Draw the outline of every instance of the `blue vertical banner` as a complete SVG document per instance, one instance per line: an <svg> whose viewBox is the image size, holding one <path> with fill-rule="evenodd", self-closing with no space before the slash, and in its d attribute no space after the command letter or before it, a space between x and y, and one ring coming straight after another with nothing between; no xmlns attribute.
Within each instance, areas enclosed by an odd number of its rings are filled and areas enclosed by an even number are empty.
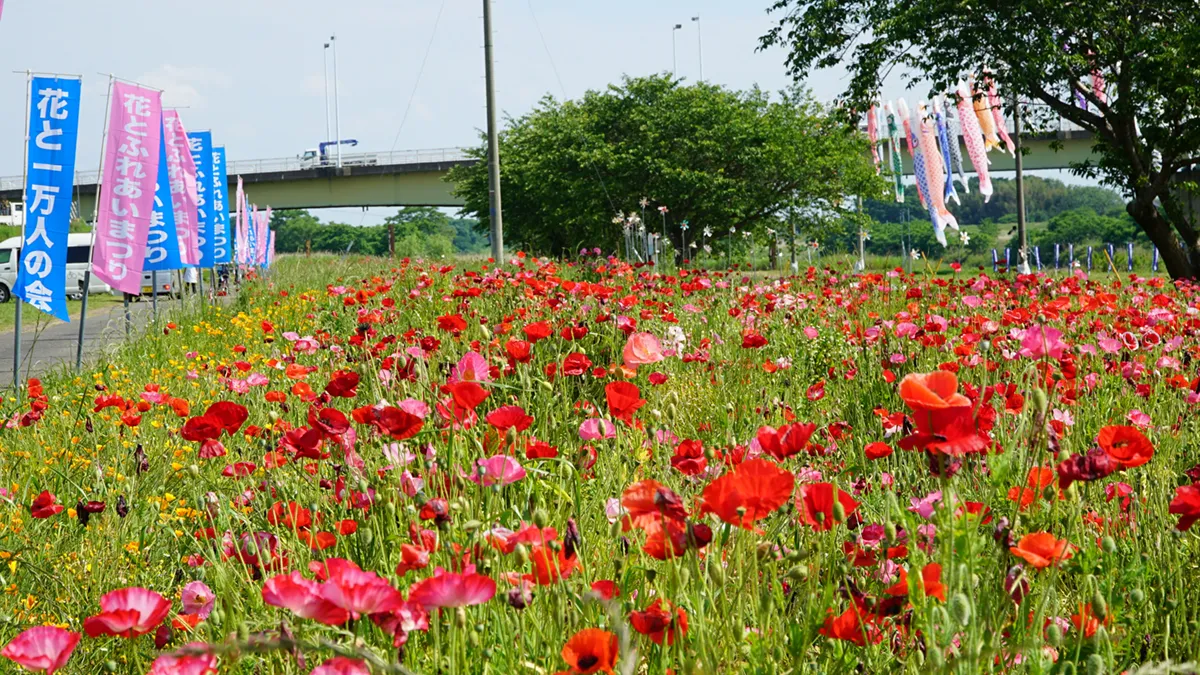
<svg viewBox="0 0 1200 675"><path fill-rule="evenodd" d="M1152 256L1152 271L1157 274L1159 267L1159 252L1156 246L1155 248L1154 246Z"/></svg>
<svg viewBox="0 0 1200 675"><path fill-rule="evenodd" d="M998 259L997 250L993 248L992 251L992 257L993 271L995 274L998 270Z"/></svg>
<svg viewBox="0 0 1200 675"><path fill-rule="evenodd" d="M212 161L212 184L211 217L213 237L213 263L218 264L231 263L233 250L230 223L226 165L226 152L224 147L215 147L211 153Z"/></svg>
<svg viewBox="0 0 1200 675"><path fill-rule="evenodd" d="M197 226L199 249L198 267L202 268L215 266L212 215L212 134L208 131L187 133L189 148L196 170L197 206Z"/></svg>
<svg viewBox="0 0 1200 675"><path fill-rule="evenodd" d="M1133 242L1127 242L1127 271L1132 273L1133 269L1134 246Z"/></svg>
<svg viewBox="0 0 1200 675"><path fill-rule="evenodd" d="M80 79L37 77L31 80L26 179L24 198L26 207L22 244L14 293L29 304L64 321L69 321L66 299L66 267L81 92Z"/></svg>
<svg viewBox="0 0 1200 675"><path fill-rule="evenodd" d="M174 210L172 202L165 134L160 127L160 132L163 136L160 141L159 164L154 203L149 229L143 271L166 271L184 268L181 259Z"/></svg>
<svg viewBox="0 0 1200 675"><path fill-rule="evenodd" d="M1073 268L1075 263L1074 252L1074 248L1073 243L1068 243L1069 261L1069 265Z"/></svg>
<svg viewBox="0 0 1200 675"><path fill-rule="evenodd" d="M1034 249L1035 258L1037 270L1040 272L1042 271L1042 263L1040 257L1040 247L1035 246Z"/></svg>
<svg viewBox="0 0 1200 675"><path fill-rule="evenodd" d="M1088 245L1087 250L1087 268L1090 273L1093 267L1093 247Z"/></svg>
<svg viewBox="0 0 1200 675"><path fill-rule="evenodd" d="M1054 260L1055 268L1057 271L1060 267L1060 253L1061 247L1059 243L1054 244Z"/></svg>

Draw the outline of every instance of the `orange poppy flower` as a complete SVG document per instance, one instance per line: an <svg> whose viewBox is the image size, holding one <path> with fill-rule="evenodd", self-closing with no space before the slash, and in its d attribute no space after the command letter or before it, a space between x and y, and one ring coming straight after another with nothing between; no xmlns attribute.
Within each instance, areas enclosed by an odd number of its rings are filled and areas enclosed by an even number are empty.
<svg viewBox="0 0 1200 675"><path fill-rule="evenodd" d="M1147 463L1153 457L1154 449L1149 440L1136 428L1129 426L1106 426L1101 429L1098 435L1097 442L1106 452L1111 457L1123 468L1133 468Z"/></svg>
<svg viewBox="0 0 1200 675"><path fill-rule="evenodd" d="M915 373L907 375L901 382L899 392L902 399L913 410L932 410L971 405L969 399L957 392L957 377L952 373L944 371L936 371L926 374Z"/></svg>
<svg viewBox="0 0 1200 675"><path fill-rule="evenodd" d="M919 584L927 597L935 597L944 602L946 601L946 586L940 582L942 567L937 563L928 563L922 570ZM905 568L900 568L900 579L893 585L884 591L889 595L903 597L909 594L908 576Z"/></svg>
<svg viewBox="0 0 1200 675"><path fill-rule="evenodd" d="M1028 474L1025 487L1011 487L1007 496L1010 501L1017 502L1019 511L1025 511L1042 493L1045 489L1053 483L1056 475L1054 469L1047 467L1033 467Z"/></svg>
<svg viewBox="0 0 1200 675"><path fill-rule="evenodd" d="M1066 540L1058 540L1051 533L1042 532L1028 534L1021 538L1016 546L1010 547L1010 551L1015 555L1026 560L1033 568L1042 569L1072 557L1071 546Z"/></svg>
<svg viewBox="0 0 1200 675"><path fill-rule="evenodd" d="M733 470L717 478L706 487L703 493L702 510L716 514L727 523L748 529L752 528L753 523L767 517L787 502L794 488L794 475L765 459L758 458L741 463Z"/></svg>
<svg viewBox="0 0 1200 675"><path fill-rule="evenodd" d="M903 449L919 449L956 457L968 454L985 452L990 444L990 439L980 431L970 400L957 392L957 376L944 370L925 374L911 373L902 380L899 389L900 396L911 410L911 416L917 432L899 441Z"/></svg>
<svg viewBox="0 0 1200 675"><path fill-rule="evenodd" d="M687 513L678 494L656 481L648 479L633 484L624 491L621 498L621 505L628 513L623 522L623 529L627 531L632 528L643 528L653 523L657 523L664 519L681 522L687 518Z"/></svg>
<svg viewBox="0 0 1200 675"><path fill-rule="evenodd" d="M617 636L610 632L594 628L588 628L580 631L570 638L562 649L562 657L569 664L571 673L586 675L599 672L612 673L618 656L618 643Z"/></svg>

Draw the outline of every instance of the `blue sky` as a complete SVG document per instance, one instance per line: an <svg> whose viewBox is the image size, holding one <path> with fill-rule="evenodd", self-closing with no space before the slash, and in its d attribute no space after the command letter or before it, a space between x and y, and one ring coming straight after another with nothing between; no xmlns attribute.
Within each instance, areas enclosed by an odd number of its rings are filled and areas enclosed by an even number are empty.
<svg viewBox="0 0 1200 675"><path fill-rule="evenodd" d="M342 138L357 138L363 151L437 148L475 144L485 121L481 13L479 0L220 0L190 3L168 0L6 0L0 26L0 89L9 94L0 97L0 175L20 175L25 112L24 75L7 72L28 69L85 75L78 167L89 170L98 163L108 73L163 88L165 105L179 106L188 129L212 129L217 143L225 143L230 161L291 156L316 145L325 134L323 44L333 32L338 35L338 66ZM694 16L701 16L704 79L732 87L777 90L788 85L782 50L756 52L758 38L773 25L765 10L769 0L607 0L495 0L498 99L504 112L516 116L528 111L544 94L573 97L630 75L672 71L672 25L683 24L676 36L677 75L690 80L699 79L699 42ZM827 101L844 88L844 72L814 73L808 84L819 98ZM326 210L321 217L368 224L379 222L392 210ZM883 91L888 98L906 94L896 83ZM417 78L432 35L424 72Z"/></svg>

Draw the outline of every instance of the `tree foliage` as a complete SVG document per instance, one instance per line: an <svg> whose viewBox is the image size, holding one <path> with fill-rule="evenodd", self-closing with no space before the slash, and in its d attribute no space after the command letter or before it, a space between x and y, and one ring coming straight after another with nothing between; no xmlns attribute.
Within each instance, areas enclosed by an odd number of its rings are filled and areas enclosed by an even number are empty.
<svg viewBox="0 0 1200 675"><path fill-rule="evenodd" d="M719 238L732 229L759 230L789 207L800 207L816 217L834 220L846 211L848 194L878 194L882 187L867 158L867 144L861 134L831 120L827 112L798 88L774 99L758 89L739 93L706 82L686 86L669 76L627 78L603 91L589 91L579 100L560 102L549 96L527 115L509 121L500 135L502 188L506 244L541 253L567 253L584 246L614 250L622 237L622 226L613 222L614 213L636 211L643 196L652 200L644 223L655 232L665 228L674 246L681 245L681 222L689 221L688 240L692 241L707 227ZM464 211L478 217L480 232L489 229L487 164L482 160L474 166L455 167L449 178L466 204ZM486 161L486 146L473 150L473 156ZM665 224L655 208L668 207Z"/></svg>
<svg viewBox="0 0 1200 675"><path fill-rule="evenodd" d="M389 254L389 225L394 233L396 256L437 257L461 253L479 253L487 246L474 231L475 221L467 219L453 219L435 208L421 207L406 207L386 219L383 225L361 227L340 223L323 223L306 210L274 211L270 225L276 234L276 250L280 252L305 252L310 245L312 251L341 253L347 251L378 255Z"/></svg>
<svg viewBox="0 0 1200 675"><path fill-rule="evenodd" d="M844 101L848 109L866 110L889 72L901 72L911 85L924 81L932 91L944 91L963 76L990 68L999 84L1093 133L1095 159L1073 167L1077 174L1097 178L1120 191L1127 202L1126 210L1155 243L1173 277L1200 275L1200 231L1186 212L1176 183L1178 170L1200 160L1200 4L1193 0L1098 0L1077 3L1058 0L1015 0L1011 2L962 2L958 0L776 0L771 9L780 20L762 40L763 47L782 45L788 49L787 67L798 81L815 68L846 65L851 75ZM1101 93L1092 87L1094 73L1107 82ZM1089 103L1086 109L1075 104L1077 95ZM1025 106L1026 122L1037 122Z"/></svg>

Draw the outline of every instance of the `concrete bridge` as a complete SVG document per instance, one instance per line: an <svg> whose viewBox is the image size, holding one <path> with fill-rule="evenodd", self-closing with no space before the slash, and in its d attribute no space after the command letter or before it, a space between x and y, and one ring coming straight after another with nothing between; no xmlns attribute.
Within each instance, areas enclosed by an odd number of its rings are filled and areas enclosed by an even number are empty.
<svg viewBox="0 0 1200 675"><path fill-rule="evenodd" d="M453 166L474 164L477 160L469 157L465 148L439 149L343 154L343 166L321 165L295 158L232 161L228 163L229 193L232 199L239 175L253 203L278 209L313 209L335 207L390 207L413 206L460 207L464 202L451 194L451 185L443 179ZM1092 138L1088 132L1077 130L1061 130L1055 132L1025 135L1022 140L1028 151L1024 163L1025 170L1065 169L1073 162L1080 162L1091 156ZM75 184L79 213L88 218L94 211L98 173L77 171ZM22 199L22 176L0 177L0 200L15 202ZM1013 171L1013 157L994 150L990 155L992 172ZM904 174L911 174L911 158L904 151ZM1063 146L1057 152L1051 148L1056 142Z"/></svg>

